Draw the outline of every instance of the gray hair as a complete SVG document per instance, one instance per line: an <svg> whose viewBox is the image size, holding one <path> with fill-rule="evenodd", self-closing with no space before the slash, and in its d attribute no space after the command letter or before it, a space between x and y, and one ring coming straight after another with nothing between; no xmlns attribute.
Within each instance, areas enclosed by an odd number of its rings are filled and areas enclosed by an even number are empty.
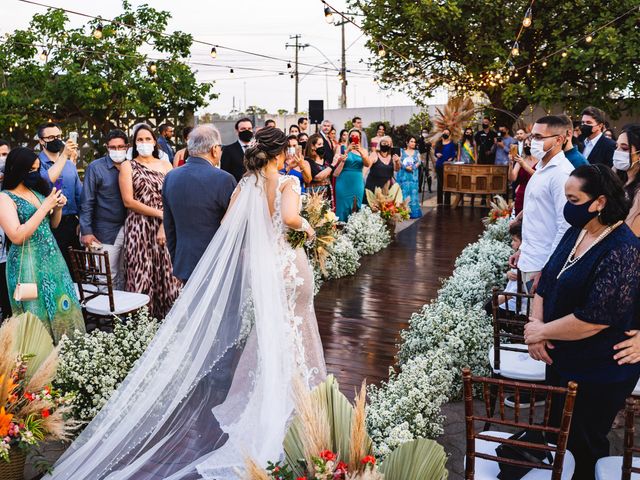
<svg viewBox="0 0 640 480"><path fill-rule="evenodd" d="M209 153L212 148L217 145L221 145L221 137L217 128L212 124L201 124L194 128L189 135L187 145L188 150L190 155L201 155Z"/></svg>

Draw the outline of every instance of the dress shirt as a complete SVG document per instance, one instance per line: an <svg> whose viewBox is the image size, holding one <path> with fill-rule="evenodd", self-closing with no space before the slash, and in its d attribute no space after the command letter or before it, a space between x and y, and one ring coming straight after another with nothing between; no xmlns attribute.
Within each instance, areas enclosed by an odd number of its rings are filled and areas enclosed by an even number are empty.
<svg viewBox="0 0 640 480"><path fill-rule="evenodd" d="M119 184L119 171L110 158L106 156L95 160L89 164L85 172L84 187L82 194L82 200L79 219L80 221L81 235L93 234L102 244L113 245L120 229L124 224L126 216L126 210L122 200Z"/></svg>
<svg viewBox="0 0 640 480"><path fill-rule="evenodd" d="M518 141L518 154L519 156L523 156L524 148L524 141Z"/></svg>
<svg viewBox="0 0 640 480"><path fill-rule="evenodd" d="M602 135L602 133L598 134L593 140L586 138L584 140L584 149L582 153L584 157L588 159L590 154Z"/></svg>
<svg viewBox="0 0 640 480"><path fill-rule="evenodd" d="M540 272L569 227L564 218L563 210L567 201L564 188L566 181L574 168L561 151L544 165L539 162L526 187L523 210L522 240L518 268L524 272Z"/></svg>
<svg viewBox="0 0 640 480"><path fill-rule="evenodd" d="M238 143L242 149L243 153L247 151L245 150L251 145L248 143L244 143L240 140L238 140Z"/></svg>
<svg viewBox="0 0 640 480"><path fill-rule="evenodd" d="M46 153L43 151L39 154L40 164L40 175L49 183L50 187L57 186L57 188L61 187L63 195L67 198L67 203L62 210L62 215L78 215L81 201L82 184L79 178L75 164L71 160L67 160L64 166L61 174L55 184L50 181L48 170L53 166L55 162L50 160Z"/></svg>

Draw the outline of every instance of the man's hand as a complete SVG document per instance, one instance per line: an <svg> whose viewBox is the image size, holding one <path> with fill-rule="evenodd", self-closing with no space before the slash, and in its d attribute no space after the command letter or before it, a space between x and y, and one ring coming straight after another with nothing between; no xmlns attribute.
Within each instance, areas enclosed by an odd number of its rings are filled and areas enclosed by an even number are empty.
<svg viewBox="0 0 640 480"><path fill-rule="evenodd" d="M101 245L101 243L94 235L90 234L89 235L85 235L81 236L81 243L87 247L91 247L91 246L96 244Z"/></svg>
<svg viewBox="0 0 640 480"><path fill-rule="evenodd" d="M532 276L531 279L533 282L531 289L530 294L535 294L541 277L541 272L538 272Z"/></svg>

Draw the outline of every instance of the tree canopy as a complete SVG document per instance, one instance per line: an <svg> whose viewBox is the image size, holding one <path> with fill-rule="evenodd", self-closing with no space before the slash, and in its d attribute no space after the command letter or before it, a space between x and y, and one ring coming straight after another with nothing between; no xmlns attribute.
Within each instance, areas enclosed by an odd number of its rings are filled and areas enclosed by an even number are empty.
<svg viewBox="0 0 640 480"><path fill-rule="evenodd" d="M526 0L416 0L351 0L350 5L364 13L363 29L371 37L367 45L376 56L370 63L382 82L403 90L420 104L439 87L459 85L463 91L484 93L495 109L509 111L518 116L530 105L561 105L569 111L576 111L587 105L596 105L616 118L621 112L640 109L640 79L637 60L640 49L640 33L637 8L619 21L612 21L638 4L638 0L536 0L533 4L532 25L524 30L519 42L519 55L510 57L514 67L509 71L507 61L530 1ZM541 58L570 44L609 22L613 23L593 34L592 41L581 40L567 50L567 56L553 55L544 67ZM476 80L490 71L502 73L503 83L480 85ZM386 56L377 56L380 41L387 45ZM409 61L413 61L416 72L411 76ZM536 60L529 74L524 66Z"/></svg>
<svg viewBox="0 0 640 480"><path fill-rule="evenodd" d="M192 35L180 32L164 34L170 14L145 5L133 9L128 1L123 0L123 12L111 22L92 20L82 27L72 28L68 27L69 17L60 9L51 9L43 14L34 14L28 29L15 31L4 38L0 45L0 134L7 135L9 129L14 131L22 129L31 137L36 124L50 119L68 124L86 125L95 130L104 132L113 126L126 127L134 118L182 118L191 116L197 108L206 105L214 96L211 83L200 84L196 81L195 74L187 62L192 44Z"/></svg>

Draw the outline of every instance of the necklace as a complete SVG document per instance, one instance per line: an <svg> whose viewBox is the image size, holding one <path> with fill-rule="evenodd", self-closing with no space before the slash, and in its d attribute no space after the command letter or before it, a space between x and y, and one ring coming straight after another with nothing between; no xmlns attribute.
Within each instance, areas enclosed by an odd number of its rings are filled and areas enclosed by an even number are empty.
<svg viewBox="0 0 640 480"><path fill-rule="evenodd" d="M586 250L579 257L575 257L576 252L578 247L586 235L587 230L583 229L580 234L573 248L559 273L556 278L559 279L563 273L574 265L589 252L588 251L604 239L609 234L623 223L622 221L618 221L617 223L611 226L607 226L604 230Z"/></svg>

